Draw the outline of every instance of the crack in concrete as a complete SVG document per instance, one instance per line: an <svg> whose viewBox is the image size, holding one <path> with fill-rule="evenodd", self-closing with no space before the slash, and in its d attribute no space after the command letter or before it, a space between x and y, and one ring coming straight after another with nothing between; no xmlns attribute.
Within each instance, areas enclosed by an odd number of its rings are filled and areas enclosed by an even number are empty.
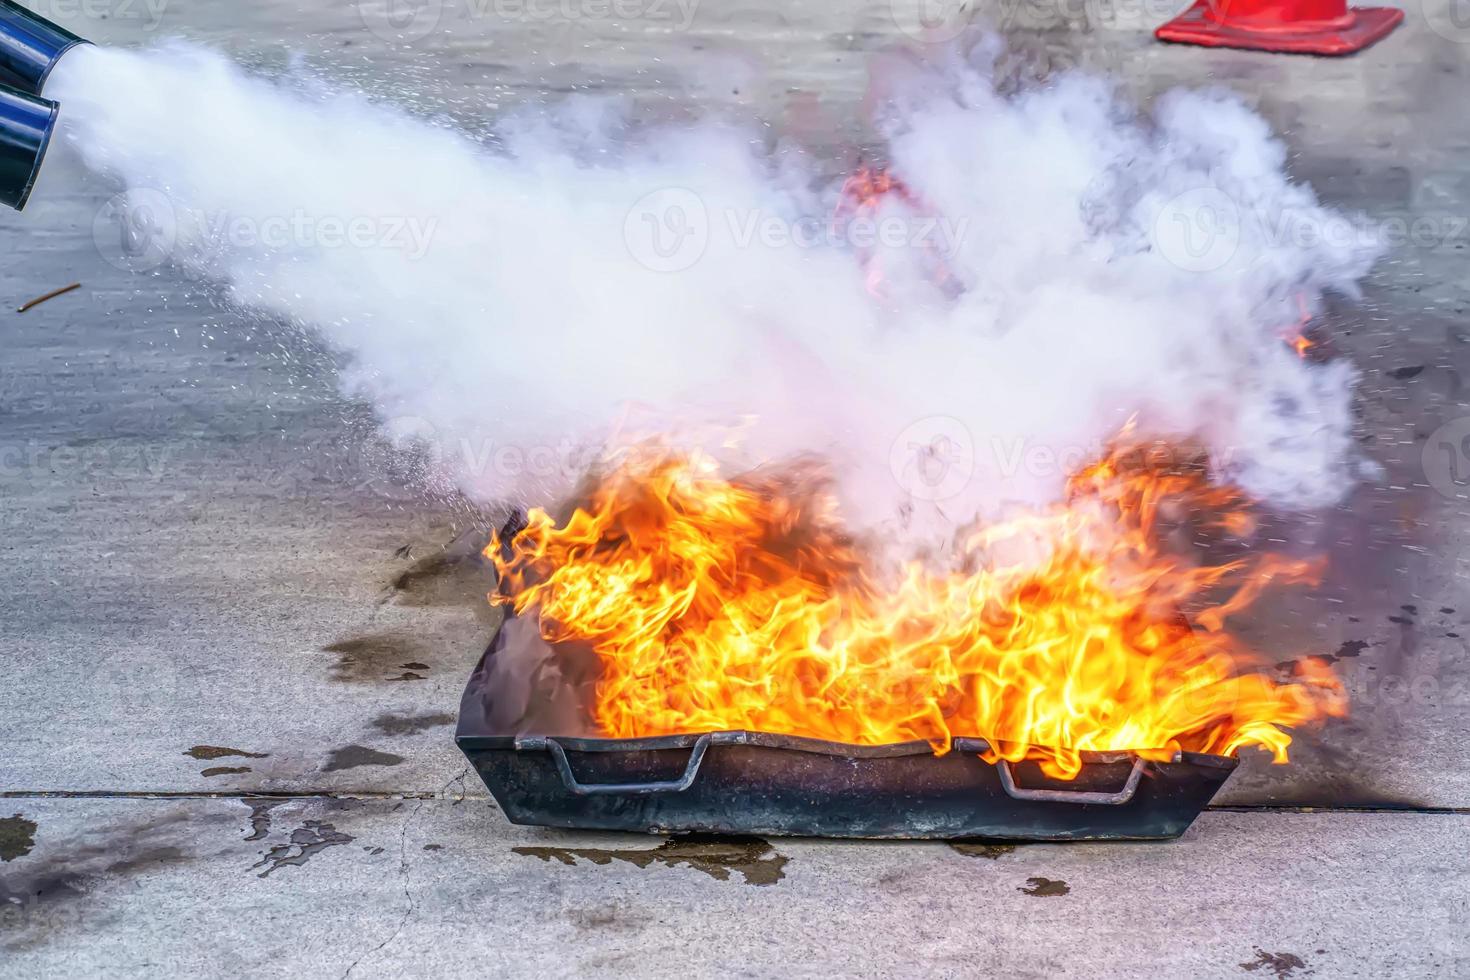
<svg viewBox="0 0 1470 980"><path fill-rule="evenodd" d="M357 966L365 959L383 949L398 937L416 910L416 906L407 874L408 865L407 858L406 839L409 827L421 809L424 801L420 800L405 819L400 834L399 873L403 880L403 890L407 905L404 913L392 933L376 946L362 954L350 964L342 976L342 980L346 980Z"/></svg>

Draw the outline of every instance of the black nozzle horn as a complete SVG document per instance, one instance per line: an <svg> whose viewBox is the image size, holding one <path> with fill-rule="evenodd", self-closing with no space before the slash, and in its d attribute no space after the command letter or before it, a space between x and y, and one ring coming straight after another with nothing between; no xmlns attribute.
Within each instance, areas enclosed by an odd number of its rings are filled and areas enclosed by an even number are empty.
<svg viewBox="0 0 1470 980"><path fill-rule="evenodd" d="M33 95L41 95L46 80L57 61L72 47L89 42L10 0L0 0L0 83Z"/></svg>
<svg viewBox="0 0 1470 980"><path fill-rule="evenodd" d="M17 211L24 209L41 167L57 119L58 103L0 84L0 203Z"/></svg>

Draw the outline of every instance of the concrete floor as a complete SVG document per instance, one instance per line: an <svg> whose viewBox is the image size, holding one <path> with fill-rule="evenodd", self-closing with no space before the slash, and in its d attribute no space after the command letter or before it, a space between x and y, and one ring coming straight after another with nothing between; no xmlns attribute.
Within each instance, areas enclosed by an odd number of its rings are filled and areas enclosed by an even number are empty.
<svg viewBox="0 0 1470 980"><path fill-rule="evenodd" d="M1281 649L1361 650L1339 663L1354 693L1352 717L1302 741L1287 768L1248 759L1218 802L1177 844L997 847L762 841L693 844L511 827L472 780L449 737L461 685L494 626L481 600L487 578L466 545L475 517L413 498L363 440L363 411L333 393L330 355L293 330L230 312L171 276L131 276L100 260L92 220L113 189L55 154L25 215L0 214L0 308L79 279L85 288L22 315L0 314L0 555L11 572L0 596L0 976L165 973L509 973L1276 976L1470 975L1470 691L1467 492L1423 462L1440 426L1470 415L1470 321L1465 317L1470 249L1470 51L1444 6L1428 0L1390 40L1350 60L1291 58L1154 45L1147 6L1002 4L1001 22L1052 65L1083 64L1113 73L1143 99L1174 84L1224 83L1258 104L1292 147L1292 170L1334 204L1379 218L1432 219L1440 233L1394 249L1357 303L1330 313L1328 351L1360 365L1362 440L1386 473L1322 521L1282 529L1327 551L1334 571L1319 591L1267 608L1252 626ZM278 60L297 49L338 73L481 126L498 108L583 87L630 92L651 107L715 103L789 121L840 166L852 141L866 55L901 39L887 4L706 0L685 33L651 23L490 21L447 3L435 33L409 44L384 42L354 4L171 0L156 21L143 4L115 4L105 20L57 4L57 17L98 40L130 44L177 33L226 45L252 61Z"/></svg>

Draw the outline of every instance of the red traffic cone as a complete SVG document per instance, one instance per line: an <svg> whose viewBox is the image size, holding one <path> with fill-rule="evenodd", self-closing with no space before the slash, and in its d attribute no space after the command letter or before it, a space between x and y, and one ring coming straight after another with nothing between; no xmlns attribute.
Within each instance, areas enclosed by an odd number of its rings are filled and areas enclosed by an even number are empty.
<svg viewBox="0 0 1470 980"><path fill-rule="evenodd" d="M1215 47L1227 47L1277 52L1340 55L1356 52L1388 35L1404 18L1403 10L1391 8L1349 8L1346 0L1197 0L1192 7L1157 29L1154 36L1164 41Z"/></svg>

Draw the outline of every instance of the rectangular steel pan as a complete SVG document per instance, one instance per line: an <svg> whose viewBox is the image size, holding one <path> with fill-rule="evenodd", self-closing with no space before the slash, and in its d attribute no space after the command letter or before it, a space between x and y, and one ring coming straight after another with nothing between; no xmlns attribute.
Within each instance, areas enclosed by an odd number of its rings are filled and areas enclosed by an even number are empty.
<svg viewBox="0 0 1470 980"><path fill-rule="evenodd" d="M484 659L465 691L455 740L509 819L514 823L554 827L663 833L704 832L856 838L921 839L968 837L1020 840L1172 839L1186 830L1237 766L1235 758L1183 752L1166 762L1148 761L1127 753L1083 753L1084 770L1071 781L1048 780L1034 762L989 764L978 756L989 747L983 739L957 738L950 753L937 757L926 742L862 746L760 732L732 731L633 739L576 738L487 732Z"/></svg>

